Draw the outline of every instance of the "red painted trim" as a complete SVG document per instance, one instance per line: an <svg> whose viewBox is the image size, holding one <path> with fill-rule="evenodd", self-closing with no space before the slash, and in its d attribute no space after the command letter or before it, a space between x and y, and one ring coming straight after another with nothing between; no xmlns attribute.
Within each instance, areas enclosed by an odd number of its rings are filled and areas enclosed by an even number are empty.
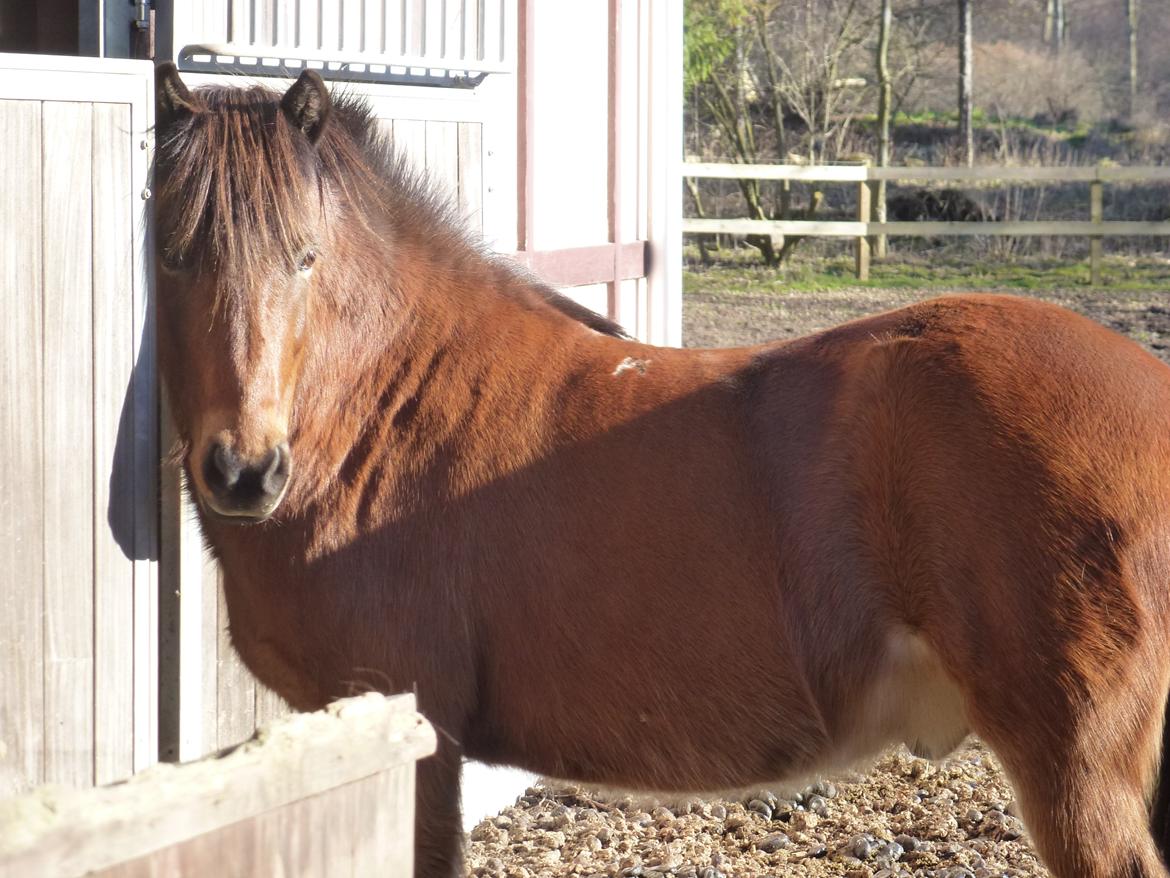
<svg viewBox="0 0 1170 878"><path fill-rule="evenodd" d="M584 247L539 251L519 251L507 255L526 267L543 280L555 286L580 286L607 282L613 287L616 282L646 277L649 249L645 240L620 245L608 244Z"/></svg>

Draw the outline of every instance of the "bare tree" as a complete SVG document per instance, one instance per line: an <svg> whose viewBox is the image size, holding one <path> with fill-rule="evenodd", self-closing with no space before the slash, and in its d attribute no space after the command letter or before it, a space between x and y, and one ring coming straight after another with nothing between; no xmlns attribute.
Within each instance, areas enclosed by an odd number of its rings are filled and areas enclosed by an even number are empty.
<svg viewBox="0 0 1170 878"><path fill-rule="evenodd" d="M1139 0L1124 0L1127 29L1128 51L1128 77L1129 99L1129 111L1132 117L1136 109L1138 84L1138 65L1139 61L1138 48Z"/></svg>
<svg viewBox="0 0 1170 878"><path fill-rule="evenodd" d="M959 121L959 136L965 164L972 167L974 161L973 102L973 57L972 34L972 0L958 0L959 24L959 94L958 99Z"/></svg>
<svg viewBox="0 0 1170 878"><path fill-rule="evenodd" d="M890 74L889 61L890 36L892 28L892 0L882 0L878 45L876 56L876 63L879 92L878 125L878 167L888 167L891 157L891 137L892 79ZM878 182L874 210L877 221L885 223L887 217L886 204L887 182L883 179ZM879 235L875 243L875 256L880 259L886 257L887 245L886 235Z"/></svg>

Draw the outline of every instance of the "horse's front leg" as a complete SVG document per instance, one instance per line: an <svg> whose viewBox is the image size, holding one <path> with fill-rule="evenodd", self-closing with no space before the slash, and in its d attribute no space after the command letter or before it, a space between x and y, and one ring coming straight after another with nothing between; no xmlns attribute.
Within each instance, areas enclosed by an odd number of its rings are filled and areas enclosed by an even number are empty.
<svg viewBox="0 0 1170 878"><path fill-rule="evenodd" d="M462 878L463 844L460 793L462 754L460 748L441 733L436 754L419 762L417 768L415 826L415 878Z"/></svg>

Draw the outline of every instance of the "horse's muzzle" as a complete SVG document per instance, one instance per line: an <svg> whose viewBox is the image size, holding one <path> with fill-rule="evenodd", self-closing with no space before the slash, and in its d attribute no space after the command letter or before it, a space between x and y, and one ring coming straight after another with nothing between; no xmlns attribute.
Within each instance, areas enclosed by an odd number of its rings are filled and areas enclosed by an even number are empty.
<svg viewBox="0 0 1170 878"><path fill-rule="evenodd" d="M241 523L257 522L267 518L275 511L286 491L291 470L291 455L287 443L283 442L273 447L259 460L246 460L231 447L220 442L214 442L209 448L203 463L202 476L208 492L204 499L207 507L221 519Z"/></svg>

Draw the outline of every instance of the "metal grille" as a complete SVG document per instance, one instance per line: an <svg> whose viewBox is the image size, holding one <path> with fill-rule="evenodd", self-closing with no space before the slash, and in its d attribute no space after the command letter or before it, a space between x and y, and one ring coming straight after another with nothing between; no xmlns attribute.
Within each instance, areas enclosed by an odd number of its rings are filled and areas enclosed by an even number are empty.
<svg viewBox="0 0 1170 878"><path fill-rule="evenodd" d="M294 75L305 67L317 69L330 78L442 85L475 85L489 72L514 72L516 0L210 0L204 3L175 3L174 44L180 69L213 72L244 72L271 75Z"/></svg>

